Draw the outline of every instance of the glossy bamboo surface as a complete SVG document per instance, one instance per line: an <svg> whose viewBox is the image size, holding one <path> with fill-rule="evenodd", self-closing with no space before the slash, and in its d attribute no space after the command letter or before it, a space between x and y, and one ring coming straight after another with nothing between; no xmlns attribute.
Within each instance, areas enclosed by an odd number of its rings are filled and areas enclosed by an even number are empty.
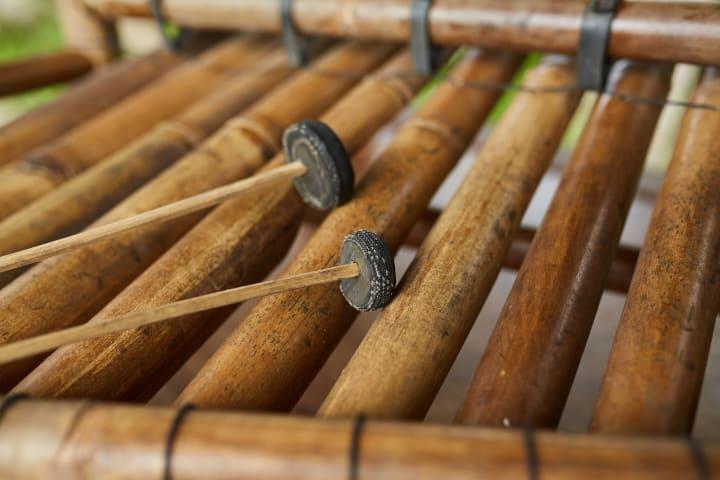
<svg viewBox="0 0 720 480"><path fill-rule="evenodd" d="M92 62L85 56L77 52L68 51L45 55L0 64L0 97L42 87L70 81L78 78L92 71Z"/></svg>

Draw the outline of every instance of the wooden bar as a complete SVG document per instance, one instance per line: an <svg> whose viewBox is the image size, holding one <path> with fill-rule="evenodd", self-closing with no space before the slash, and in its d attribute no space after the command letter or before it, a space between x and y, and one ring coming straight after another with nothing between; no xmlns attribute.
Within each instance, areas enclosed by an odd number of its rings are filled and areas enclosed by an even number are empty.
<svg viewBox="0 0 720 480"><path fill-rule="evenodd" d="M5 164L58 137L98 114L181 63L181 59L173 54L163 51L126 61L122 61L98 70L92 75L74 85L56 99L45 105L34 109L8 124L0 127L0 165Z"/></svg>
<svg viewBox="0 0 720 480"><path fill-rule="evenodd" d="M479 47L516 50L525 52L540 51L576 54L582 17L587 5L586 0L435 0L430 11L430 33L433 43L450 46L471 45ZM720 9L709 3L670 3L649 1L645 2L623 2L613 23L608 49L611 57L720 65ZM293 19L301 32L333 36L345 36L408 42L410 35L410 0L369 0L347 1L321 0L293 0ZM165 14L176 23L192 27L237 29L253 31L276 32L280 30L280 0L238 0L231 2L224 0L163 0ZM107 16L133 15L148 16L150 11L146 0L85 0L87 5Z"/></svg>
<svg viewBox="0 0 720 480"><path fill-rule="evenodd" d="M167 408L72 402L21 401L8 410L0 424L0 475L18 480L44 478L93 479L97 478L161 480L164 476L168 429L177 412ZM354 421L329 420L223 412L194 411L186 416L173 442L169 465L172 478L179 480L290 480L321 479L344 480L350 478L350 455ZM522 432L437 425L417 425L368 421L358 437L357 479L394 480L467 480L528 479L527 439ZM538 477L547 480L563 480L572 478L630 480L674 480L682 478L720 479L720 443L698 443L708 468L703 477L685 439L578 435L538 432L532 441L538 455Z"/></svg>
<svg viewBox="0 0 720 480"><path fill-rule="evenodd" d="M382 45L353 42L332 50L316 62L313 68L293 75L242 115L232 120L191 154L185 157L98 220L98 225L127 217L251 175L278 151L281 135L287 126L302 119L319 115L353 87L365 75L392 54L394 47ZM132 232L41 263L0 291L0 323L3 327L5 343L88 321L94 315L204 216L200 213L152 228L148 227L138 232ZM42 359L38 358L0 367L0 390L10 389Z"/></svg>
<svg viewBox="0 0 720 480"><path fill-rule="evenodd" d="M120 53L120 47L115 26L113 19L104 18L86 6L82 0L54 0L56 10L65 46L76 50L93 59L93 63L100 65L108 63L117 57Z"/></svg>
<svg viewBox="0 0 720 480"><path fill-rule="evenodd" d="M74 129L52 143L4 166L0 171L0 220L46 194L61 184L85 170L144 134L157 123L176 116L197 98L210 92L225 80L238 63L261 48L268 48L270 40L258 36L230 40L167 74L147 87L119 103L100 115Z"/></svg>
<svg viewBox="0 0 720 480"><path fill-rule="evenodd" d="M630 103L605 94L596 105L572 158L564 171L560 185L528 252L483 354L456 418L458 422L494 426L529 426L555 429L559 421L586 344L630 206L635 195L655 126L662 110L659 106ZM609 83L611 91L635 97L664 98L669 90L671 69L623 61L615 65Z"/></svg>
<svg viewBox="0 0 720 480"><path fill-rule="evenodd" d="M499 272L516 230L538 184L553 158L560 141L579 101L578 93L565 91L556 93L519 93L482 148L461 186L423 244L400 284L393 301L375 321L320 408L319 416L350 417L362 413L373 418L415 419L424 417L472 326ZM535 89L547 89L566 84L574 75L573 66L563 59L557 59L557 63L546 61L526 75L525 84Z"/></svg>
<svg viewBox="0 0 720 480"><path fill-rule="evenodd" d="M605 375L592 418L591 430L615 434L682 435L692 430L717 314L720 310L720 178L720 115L714 111L690 109L686 114L674 156L662 186L614 341ZM720 73L711 68L706 73L694 96L694 101L715 104L720 103Z"/></svg>
<svg viewBox="0 0 720 480"><path fill-rule="evenodd" d="M0 97L54 84L66 82L79 78L92 70L92 63L88 58L77 52L68 51L45 55L0 64Z"/></svg>
<svg viewBox="0 0 720 480"><path fill-rule="evenodd" d="M291 72L283 51L258 48L255 54L248 55L244 62L238 62L238 68L252 66L255 73L239 74L218 85L214 93L200 99L177 117L154 128L147 134L26 207L0 222L0 253L7 254L78 232L163 170L188 153L227 121L269 91ZM0 287L5 286L24 271L17 269L0 273Z"/></svg>
<svg viewBox="0 0 720 480"><path fill-rule="evenodd" d="M498 98L498 93L460 88L448 82L439 88L424 107L397 134L388 150L372 165L359 185L351 202L334 210L320 226L308 243L285 271L286 276L338 263L340 253L337 247L346 235L359 228L370 230L382 236L392 250L396 250L416 220L424 211L433 194L460 157ZM263 299L234 331L179 397L178 402L225 408L288 410L292 408L358 314L351 309L336 286L326 285L299 292L290 292ZM451 75L459 80L500 82L511 79L518 61L515 57L499 54L480 55L473 51L466 56ZM242 369L232 367L239 364L248 366Z"/></svg>
<svg viewBox="0 0 720 480"><path fill-rule="evenodd" d="M92 319L91 323L99 324L109 317L259 281L269 274L286 254L301 222L304 205L292 185L288 184L228 202L210 214ZM167 381L236 307L228 307L220 310L201 313L168 323L95 339L59 349L18 385L15 390L43 397L86 397L110 399L148 399ZM397 55L348 94L323 117L341 135L349 155L359 149L377 129L390 120L412 99L412 94L424 84L424 78L401 76L411 66L410 53L404 52ZM281 153L266 167L267 171L284 163ZM342 243L342 237L333 248L337 251ZM119 386L117 378L124 379Z"/></svg>

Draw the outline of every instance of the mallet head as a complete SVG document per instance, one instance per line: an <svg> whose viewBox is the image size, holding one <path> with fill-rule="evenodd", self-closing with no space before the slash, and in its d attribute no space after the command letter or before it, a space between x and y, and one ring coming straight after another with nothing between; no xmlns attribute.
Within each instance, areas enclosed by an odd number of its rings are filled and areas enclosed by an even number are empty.
<svg viewBox="0 0 720 480"><path fill-rule="evenodd" d="M372 232L361 230L348 235L343 242L340 260L341 264L356 263L359 267L360 273L358 277L342 280L340 284L341 292L350 305L358 311L370 311L380 309L390 303L394 294L396 279L394 260L389 248L381 237Z"/></svg>

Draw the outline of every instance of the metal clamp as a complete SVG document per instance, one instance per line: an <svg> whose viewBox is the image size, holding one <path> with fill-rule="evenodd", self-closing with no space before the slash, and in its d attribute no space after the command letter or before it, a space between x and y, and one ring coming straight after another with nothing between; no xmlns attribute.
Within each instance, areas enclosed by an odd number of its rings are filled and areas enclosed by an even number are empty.
<svg viewBox="0 0 720 480"><path fill-rule="evenodd" d="M608 75L610 63L607 58L607 47L609 43L612 22L617 12L621 0L591 0L582 21L579 46L577 56L577 81L580 89L600 91L604 90Z"/></svg>
<svg viewBox="0 0 720 480"><path fill-rule="evenodd" d="M429 26L430 28L429 16L432 0L412 0L410 20L411 26L411 36L410 43L415 72L424 75L431 75L439 68L440 49L431 45Z"/></svg>
<svg viewBox="0 0 720 480"><path fill-rule="evenodd" d="M162 37L164 43L167 49L174 52L179 52L183 45L187 35L187 30L178 27L176 35L171 35L169 31L171 25L167 20L162 9L162 0L149 0L149 2L154 18Z"/></svg>
<svg viewBox="0 0 720 480"><path fill-rule="evenodd" d="M300 67L306 65L309 59L309 41L301 35L297 28L293 19L292 10L292 0L281 0L281 16L282 38L283 44L291 63L295 66Z"/></svg>

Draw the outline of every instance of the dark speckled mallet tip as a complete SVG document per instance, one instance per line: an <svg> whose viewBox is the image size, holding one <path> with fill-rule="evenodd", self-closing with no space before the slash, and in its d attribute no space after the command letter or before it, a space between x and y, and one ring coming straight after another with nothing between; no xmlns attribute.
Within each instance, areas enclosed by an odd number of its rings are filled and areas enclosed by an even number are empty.
<svg viewBox="0 0 720 480"><path fill-rule="evenodd" d="M284 133L283 142L286 163L301 161L308 169L306 174L296 178L294 182L296 189L306 203L319 210L328 210L336 207L349 200L353 194L354 182L354 176L351 163L343 144L331 129L323 123L315 120L306 120L289 127Z"/></svg>
<svg viewBox="0 0 720 480"><path fill-rule="evenodd" d="M372 232L361 230L348 235L343 242L340 260L341 264L357 263L361 273L355 278L342 280L340 284L341 292L350 305L358 311L370 311L380 309L389 304L394 294L396 279L394 260L387 245L381 237Z"/></svg>

